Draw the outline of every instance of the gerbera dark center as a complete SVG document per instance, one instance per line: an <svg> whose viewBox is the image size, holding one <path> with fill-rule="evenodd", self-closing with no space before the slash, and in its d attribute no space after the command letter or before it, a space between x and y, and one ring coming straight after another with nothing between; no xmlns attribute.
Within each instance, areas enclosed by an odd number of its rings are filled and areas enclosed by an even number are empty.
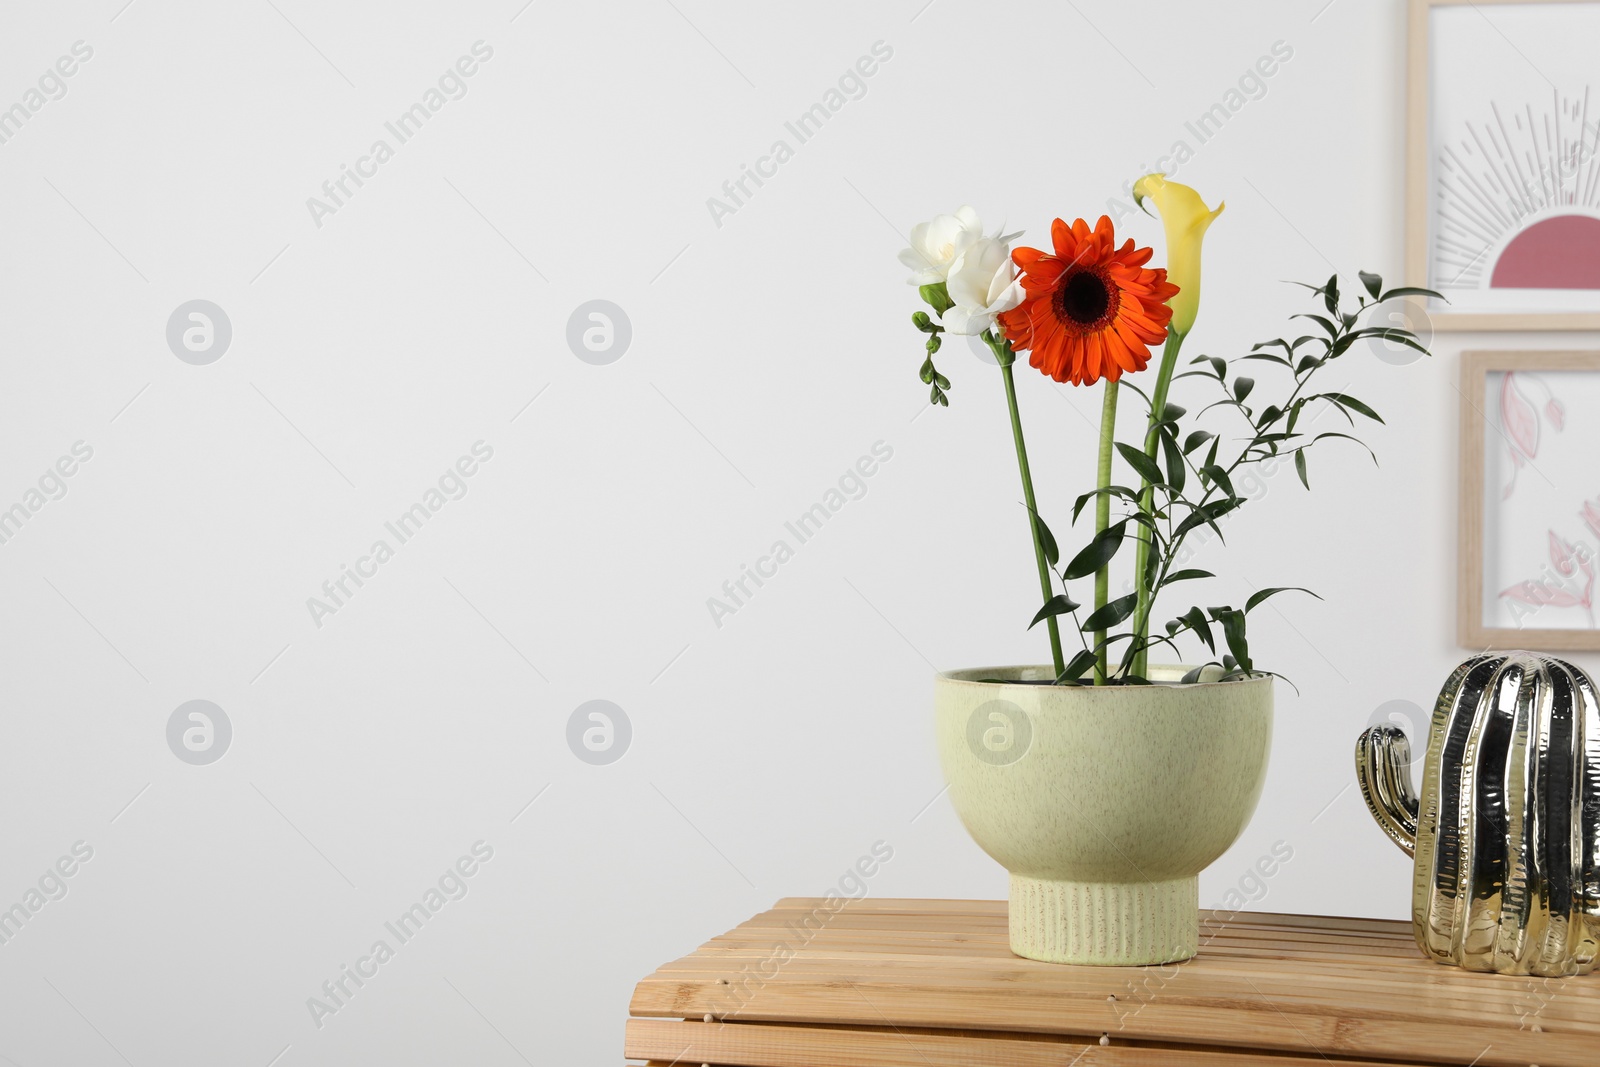
<svg viewBox="0 0 1600 1067"><path fill-rule="evenodd" d="M1063 316L1081 325L1088 326L1100 322L1106 315L1111 306L1113 295L1105 280L1092 270L1082 270L1069 277L1059 291L1058 306Z"/></svg>

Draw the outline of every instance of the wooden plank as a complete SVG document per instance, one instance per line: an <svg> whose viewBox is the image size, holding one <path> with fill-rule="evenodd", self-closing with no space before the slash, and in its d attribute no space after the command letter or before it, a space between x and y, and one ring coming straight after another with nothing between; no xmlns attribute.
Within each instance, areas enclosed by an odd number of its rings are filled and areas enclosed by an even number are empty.
<svg viewBox="0 0 1600 1067"><path fill-rule="evenodd" d="M1112 1006L1025 991L995 989L940 996L916 986L895 986L876 981L775 982L741 1005L707 987L676 982L657 985L648 980L637 989L632 1005L634 1015L688 1017L733 1015L742 1021L998 1030L1063 1035L1098 1031L1147 1042L1181 1042L1327 1055L1414 1058L1424 1062L1478 1064L1488 1067L1594 1067L1599 1041L1590 1033L1556 1032L1560 1025L1552 1021L1545 1032L1520 1031L1510 1026L1473 1025L1406 1018L1371 1019L1362 1011L1297 1012L1264 997L1251 1002L1178 1003L1160 996L1131 1013L1118 1014Z"/></svg>
<svg viewBox="0 0 1600 1067"><path fill-rule="evenodd" d="M1378 952L1361 937L1332 942L1330 953L1295 952L1313 936L1328 945L1326 933L1303 931L1275 942L1253 931L1270 927L1238 922L1225 938L1203 945L1200 959L1176 969L1066 969L1021 960L1010 953L1001 930L987 944L940 942L934 934L892 932L869 941L842 929L853 917L841 912L823 936L814 937L783 964L786 972L854 979L863 953L871 953L876 971L902 981L925 980L931 987L1002 981L1022 986L1039 980L1063 992L1088 990L1103 996L1154 986L1169 996L1184 996L1193 982L1203 981L1204 995L1269 996L1276 1001L1326 997L1343 1007L1365 1007L1371 1012L1407 1014L1395 1004L1426 996L1436 1014L1475 1023L1487 1012L1515 1021L1536 1013L1600 1028L1593 1002L1563 997L1564 981L1481 975L1431 963L1420 955L1409 937L1409 924L1392 924L1408 932L1389 952L1396 957L1396 967L1374 968L1372 960L1356 956L1340 961L1341 954ZM767 961L775 941L793 933L774 926L766 935L747 924L739 931L749 936L738 942L728 935L713 940L692 956L659 969L657 976L737 980L740 969ZM1115 977L1109 991L1102 984L1107 975Z"/></svg>
<svg viewBox="0 0 1600 1067"><path fill-rule="evenodd" d="M1213 969L1201 975L1181 969L1169 980L1156 973L1109 984L1095 977L1055 976L1019 968L1008 971L961 971L953 960L948 973L935 969L900 970L892 960L880 959L870 974L838 961L805 959L802 955L782 962L783 981L883 984L890 981L922 990L929 996L958 996L1005 984L1006 988L1063 999L1071 998L1092 1007L1111 1003L1117 1015L1136 1012L1158 997L1169 1003L1199 1004L1267 1001L1285 1011L1319 1013L1359 1010L1371 1018L1412 1019L1422 1005L1436 1021L1474 1025L1489 1021L1518 1028L1528 1018L1545 1023L1561 1022L1564 1029L1600 1037L1600 1022L1592 999L1565 997L1559 984L1518 988L1513 995L1488 997L1483 989L1376 980L1353 972L1334 980L1324 975L1276 977L1246 968L1224 971ZM743 998L742 990L758 984L751 970L691 958L659 970L650 980L704 985L733 1012Z"/></svg>
<svg viewBox="0 0 1600 1067"><path fill-rule="evenodd" d="M1013 956L1007 947L1005 901L864 900L830 912L819 899L789 898L638 983L631 1006L639 1024L655 1016L665 1027L712 1014L718 1033L739 1031L746 1043L793 1029L845 1028L851 1033L920 1029L986 1042L1053 1041L1056 1045L1108 1033L1114 1043L1187 1045L1215 1058L1220 1048L1251 1049L1279 1063L1289 1056L1511 1067L1600 1064L1600 975L1552 981L1477 974L1434 964L1417 951L1406 921L1208 912L1200 958L1160 968L1093 968L1044 964ZM812 1062L853 1063L826 1051L809 1053ZM688 1056L682 1062L742 1063L746 1061Z"/></svg>
<svg viewBox="0 0 1600 1067"><path fill-rule="evenodd" d="M1414 952L1399 960L1378 956L1304 958L1264 944L1210 950L1188 963L1163 967L1075 969L1069 972L1007 954L1003 956L959 946L942 951L931 943L876 940L843 945L818 938L807 944L780 942L777 937L739 944L711 943L690 956L661 966L658 975L715 973L723 977L744 969L757 968L780 955L785 969L856 969L869 957L874 970L906 977L920 974L957 980L1059 983L1065 989L1081 982L1085 988L1177 983L1234 977L1293 983L1295 992L1320 987L1341 991L1355 983L1374 992L1427 990L1445 997L1466 996L1479 1003L1491 992L1497 1000L1509 1000L1541 988L1548 992L1583 988L1585 980L1548 980L1479 974L1437 964Z"/></svg>
<svg viewBox="0 0 1600 1067"><path fill-rule="evenodd" d="M787 1026L759 1024L716 1025L697 1022L633 1019L627 1025L625 1056L663 1063L735 1065L742 1067L924 1067L1082 1067L1327 1067L1331 1061L1339 1067L1409 1067L1403 1061L1339 1060L1186 1048L1137 1046L1115 1042L1102 1047L1095 1038L1055 1038L969 1032Z"/></svg>

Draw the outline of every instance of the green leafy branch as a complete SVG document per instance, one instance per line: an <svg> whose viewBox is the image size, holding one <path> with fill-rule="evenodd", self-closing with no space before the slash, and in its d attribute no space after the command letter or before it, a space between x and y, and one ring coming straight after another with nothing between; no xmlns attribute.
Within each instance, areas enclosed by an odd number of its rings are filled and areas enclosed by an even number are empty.
<svg viewBox="0 0 1600 1067"><path fill-rule="evenodd" d="M1149 431L1155 442L1148 450L1118 442L1116 451L1144 484L1139 489L1115 484L1080 495L1073 506L1074 523L1090 501L1106 498L1125 509L1118 520L1099 533L1062 569L1050 564L1064 591L1048 598L1033 621L1071 614L1082 636L1130 622L1129 630L1097 639L1069 662L1057 682L1075 683L1116 645L1121 657L1111 680L1127 684L1146 684L1138 669L1150 649L1163 645L1179 653L1178 638L1191 633L1210 651L1216 664L1228 679L1257 673L1248 644L1247 614L1271 597L1300 587L1275 587L1258 590L1242 606L1193 607L1164 623L1163 632L1149 633L1149 619L1158 596L1171 584L1214 577L1211 572L1193 568L1174 569L1187 538L1204 526L1226 543L1218 521L1249 502L1234 484L1246 468L1291 457L1300 483L1309 490L1308 451L1324 440L1354 441L1376 461L1376 454L1352 432L1308 430L1324 411L1337 412L1354 430L1357 418L1382 423L1372 406L1345 391L1322 390L1317 384L1323 372L1361 342L1376 340L1428 353L1426 346L1408 328L1358 326L1365 311L1394 297L1439 295L1413 286L1383 290L1381 276L1360 272L1364 293L1357 293L1355 310L1345 311L1336 275L1320 286L1305 285L1317 300L1320 310L1292 316L1314 324L1315 332L1261 342L1235 360L1199 355L1178 378L1196 377L1214 383L1222 395L1195 414L1191 423L1216 408L1230 412L1240 421L1242 434L1228 438L1207 428L1184 429L1186 408L1163 400L1159 417L1151 417ZM1151 593L1141 613L1136 593L1112 600L1080 622L1066 586L1108 565L1127 541L1131 526L1140 529L1149 545L1144 578ZM1245 362L1264 362L1288 370L1287 395L1264 405L1255 378L1236 373ZM1135 389L1153 412L1153 400Z"/></svg>

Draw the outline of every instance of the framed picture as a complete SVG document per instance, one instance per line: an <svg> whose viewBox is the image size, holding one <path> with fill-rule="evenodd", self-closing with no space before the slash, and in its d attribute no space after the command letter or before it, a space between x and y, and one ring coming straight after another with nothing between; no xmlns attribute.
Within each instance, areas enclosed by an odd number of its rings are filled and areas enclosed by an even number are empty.
<svg viewBox="0 0 1600 1067"><path fill-rule="evenodd" d="M1462 358L1458 634L1461 645L1475 649L1508 648L1560 651L1600 651L1600 629L1596 626L1600 553L1600 352L1466 352Z"/></svg>
<svg viewBox="0 0 1600 1067"><path fill-rule="evenodd" d="M1600 329L1600 58L1600 0L1410 0L1409 16L1406 283L1442 292L1449 303L1428 300L1425 310L1437 330Z"/></svg>

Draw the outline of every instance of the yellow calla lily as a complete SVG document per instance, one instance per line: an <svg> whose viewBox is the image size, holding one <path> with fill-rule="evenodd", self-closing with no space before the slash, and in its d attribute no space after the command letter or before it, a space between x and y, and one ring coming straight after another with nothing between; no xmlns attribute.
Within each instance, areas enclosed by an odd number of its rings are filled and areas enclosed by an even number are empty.
<svg viewBox="0 0 1600 1067"><path fill-rule="evenodd" d="M1215 210L1208 209L1199 194L1191 187L1167 180L1161 173L1151 173L1139 179L1132 188L1136 203L1142 208L1146 196L1154 202L1164 225L1167 244L1167 280L1180 287L1180 292L1168 302L1174 313L1169 327L1174 333L1185 335L1191 330L1198 311L1200 295L1202 238L1210 224L1226 207L1220 202Z"/></svg>

